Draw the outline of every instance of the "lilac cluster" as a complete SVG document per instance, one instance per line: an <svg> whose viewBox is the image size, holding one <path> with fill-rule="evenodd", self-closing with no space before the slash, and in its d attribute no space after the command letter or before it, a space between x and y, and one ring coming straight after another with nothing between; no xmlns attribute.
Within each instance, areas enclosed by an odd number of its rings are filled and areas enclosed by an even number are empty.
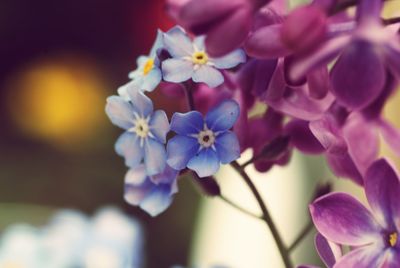
<svg viewBox="0 0 400 268"><path fill-rule="evenodd" d="M222 164L231 164L244 178L252 191L256 192L243 169L250 163L260 172L266 172L274 166L287 164L294 149L306 154L323 155L335 176L349 179L365 189L372 213L348 194L332 193L321 197L310 205L313 222L320 233L316 240L317 249L328 267L400 267L400 259L398 238L400 209L396 198L400 193L399 177L387 160L378 159L380 134L396 154L400 155L400 132L383 117L382 112L388 99L393 95L400 79L400 43L398 18L384 19L380 15L384 4L383 0L316 0L289 11L283 0L167 0L167 10L179 25L164 33L159 31L150 55L138 57L137 69L129 74L132 81L118 89L119 96L109 97L106 112L114 124L126 130L118 140L115 147L118 154L124 157L129 170L126 176L125 198L129 203L139 206L152 215L157 215L171 204L173 195L178 191L177 182L178 175L190 169L200 182L204 177L212 178ZM170 121L164 111L153 111L152 101L144 94L157 88L162 94L182 101L189 112L172 114ZM240 166L236 161L247 148L253 152L253 159ZM290 260L286 256L290 250L276 241L286 266L290 267ZM261 204L265 221L271 227L271 219ZM340 249L342 245L351 246L351 251L346 253ZM271 228L277 241L279 235ZM354 6L356 12L348 12Z"/></svg>

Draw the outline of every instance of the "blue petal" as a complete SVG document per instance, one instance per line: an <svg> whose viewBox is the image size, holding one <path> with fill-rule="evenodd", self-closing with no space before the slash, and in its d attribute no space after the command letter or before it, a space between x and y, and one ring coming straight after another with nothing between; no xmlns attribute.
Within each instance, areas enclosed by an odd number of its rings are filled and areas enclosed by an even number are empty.
<svg viewBox="0 0 400 268"><path fill-rule="evenodd" d="M153 68L148 74L143 76L140 87L143 90L151 92L152 91L158 86L161 81L162 77L162 74L160 69L156 67L153 67Z"/></svg>
<svg viewBox="0 0 400 268"><path fill-rule="evenodd" d="M194 39L193 42L194 45L198 52L199 51L205 51L205 36L203 35L204 36L199 36Z"/></svg>
<svg viewBox="0 0 400 268"><path fill-rule="evenodd" d="M166 136L169 131L170 128L167 116L165 112L161 110L156 110L153 114L149 122L150 130L152 134L156 137L156 139L163 143L167 142L166 141Z"/></svg>
<svg viewBox="0 0 400 268"><path fill-rule="evenodd" d="M126 184L135 185L140 185L144 183L148 177L146 173L145 166L142 164L134 168L129 169L125 176L125 182Z"/></svg>
<svg viewBox="0 0 400 268"><path fill-rule="evenodd" d="M125 162L126 166L133 168L138 166L141 162L143 158L144 154L143 148L140 145L140 140L135 134L128 132L124 132L118 139L115 145L115 149L118 155L125 157Z"/></svg>
<svg viewBox="0 0 400 268"><path fill-rule="evenodd" d="M179 173L179 171L172 168L168 165L167 164L163 172L161 173L150 177L151 181L156 184L162 184L160 183L167 184L171 184L171 185L175 183L178 175Z"/></svg>
<svg viewBox="0 0 400 268"><path fill-rule="evenodd" d="M177 83L183 82L191 78L193 73L193 63L187 60L177 59L170 58L162 62L162 67L163 77L165 81Z"/></svg>
<svg viewBox="0 0 400 268"><path fill-rule="evenodd" d="M157 54L157 50L163 47L163 32L161 30L157 30L157 34L156 39L152 47L149 55L151 58L155 58Z"/></svg>
<svg viewBox="0 0 400 268"><path fill-rule="evenodd" d="M202 115L197 111L190 111L192 112L184 113L174 113L174 114L171 120L171 130L177 133L177 134L184 135L196 134L200 132L204 127L204 123Z"/></svg>
<svg viewBox="0 0 400 268"><path fill-rule="evenodd" d="M155 185L148 179L143 182L143 183L138 185L136 184L132 184L128 182L125 182L124 191L124 197L125 201L132 205L138 206L153 189L154 189Z"/></svg>
<svg viewBox="0 0 400 268"><path fill-rule="evenodd" d="M237 102L233 100L226 100L221 103L216 107L211 110L206 116L205 120L208 128L214 131L224 131L232 128L239 116L240 108Z"/></svg>
<svg viewBox="0 0 400 268"><path fill-rule="evenodd" d="M204 149L202 150L191 159L187 165L188 168L195 171L199 177L205 177L214 175L218 170L220 165L219 164L219 160L216 152L212 149L208 148L209 149Z"/></svg>
<svg viewBox="0 0 400 268"><path fill-rule="evenodd" d="M220 71L210 66L206 65L200 65L198 69L195 70L192 76L193 81L196 82L202 82L206 84L210 87L212 88L216 87L220 85L224 82L224 78Z"/></svg>
<svg viewBox="0 0 400 268"><path fill-rule="evenodd" d="M132 105L121 97L115 96L111 96L107 98L107 102L105 110L108 116L113 124L124 129L128 129L132 127L133 126L134 118L134 111Z"/></svg>
<svg viewBox="0 0 400 268"><path fill-rule="evenodd" d="M228 131L216 137L215 145L218 156L222 164L226 164L231 162L234 160L238 159L240 156L240 146L237 137L234 132Z"/></svg>
<svg viewBox="0 0 400 268"><path fill-rule="evenodd" d="M125 101L129 101L130 99L128 92L128 89L133 90L139 91L139 87L137 86L136 81L131 81L118 88L117 91L120 97L122 97Z"/></svg>
<svg viewBox="0 0 400 268"><path fill-rule="evenodd" d="M151 138L147 138L145 142L145 146L144 161L146 167L146 171L149 176L157 174L162 172L164 169L166 165L166 151L164 145L157 141Z"/></svg>
<svg viewBox="0 0 400 268"><path fill-rule="evenodd" d="M133 108L137 114L138 113L141 117L146 117L152 113L153 111L153 104L151 100L141 92L132 88L128 88L127 92L128 92L131 101L133 105Z"/></svg>
<svg viewBox="0 0 400 268"><path fill-rule="evenodd" d="M167 148L167 161L168 165L177 170L184 169L191 158L197 153L200 146L198 142L195 138L184 136L177 135L168 141Z"/></svg>
<svg viewBox="0 0 400 268"><path fill-rule="evenodd" d="M140 207L152 216L156 216L164 211L170 206L172 202L171 189L170 185L161 184L153 188L153 189L144 199L140 204Z"/></svg>
<svg viewBox="0 0 400 268"><path fill-rule="evenodd" d="M192 43L190 39L182 28L178 26L176 26L163 35L163 39L165 48L166 48L173 58L180 58L192 55L194 51Z"/></svg>
<svg viewBox="0 0 400 268"><path fill-rule="evenodd" d="M243 50L242 49L238 49L222 57L216 58L211 59L211 60L214 64L216 68L221 69L227 69L232 68L238 65L238 64L246 62L246 56Z"/></svg>

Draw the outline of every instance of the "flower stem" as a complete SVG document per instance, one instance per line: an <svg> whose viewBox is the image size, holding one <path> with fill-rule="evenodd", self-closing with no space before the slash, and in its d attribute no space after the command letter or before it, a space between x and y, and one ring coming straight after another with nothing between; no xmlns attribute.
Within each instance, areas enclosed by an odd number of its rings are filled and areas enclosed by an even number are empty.
<svg viewBox="0 0 400 268"><path fill-rule="evenodd" d="M220 196L219 194L219 198L226 203L231 206L248 215L254 218L256 218L262 220L264 218L251 212L245 209L237 204L231 200L227 198L221 194Z"/></svg>
<svg viewBox="0 0 400 268"><path fill-rule="evenodd" d="M253 194L257 201L262 212L262 217L268 226L275 241L283 261L286 268L292 268L292 263L290 259L289 252L285 246L281 237L276 227L266 206L260 194L248 175L242 167L237 161L233 161L230 165L239 173Z"/></svg>
<svg viewBox="0 0 400 268"><path fill-rule="evenodd" d="M300 243L307 235L313 228L314 227L311 221L310 220L300 233L294 242L288 247L288 251L291 252L297 247Z"/></svg>
<svg viewBox="0 0 400 268"><path fill-rule="evenodd" d="M191 111L196 110L193 94L193 84L189 81L184 84L186 97L188 104L190 112Z"/></svg>

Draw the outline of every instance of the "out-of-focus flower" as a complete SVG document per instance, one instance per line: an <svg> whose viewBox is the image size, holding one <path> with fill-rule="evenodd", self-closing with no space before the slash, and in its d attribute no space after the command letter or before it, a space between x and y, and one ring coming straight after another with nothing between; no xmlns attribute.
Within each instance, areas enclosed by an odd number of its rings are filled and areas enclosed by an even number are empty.
<svg viewBox="0 0 400 268"><path fill-rule="evenodd" d="M207 50L214 56L221 56L239 47L246 37L251 29L255 13L264 5L270 1L266 0L221 0L217 1L211 0L192 0L188 2L183 2L180 8L177 19L179 23L186 27L196 34L207 34L206 40Z"/></svg>
<svg viewBox="0 0 400 268"><path fill-rule="evenodd" d="M162 173L151 176L147 176L144 164L128 171L125 177L125 190L124 197L127 202L132 205L138 206L152 216L156 216L164 211L169 207L173 200L173 195L178 192L177 179L179 172L166 165L165 169Z"/></svg>
<svg viewBox="0 0 400 268"><path fill-rule="evenodd" d="M243 51L239 49L219 58L214 58L207 54L204 45L204 37L198 37L194 39L193 43L181 27L175 27L164 34L164 45L172 57L172 58L164 60L162 63L162 68L164 80L171 82L179 83L191 79L195 82L202 82L211 87L216 87L224 82L224 78L219 69L227 69L232 68L245 61L246 57Z"/></svg>
<svg viewBox="0 0 400 268"><path fill-rule="evenodd" d="M165 167L165 161L166 155L164 143L166 142L166 135L169 130L169 126L168 119L164 111L158 110L153 112L153 104L151 100L141 92L134 88L130 88L127 93L129 94L130 102L118 96L112 96L107 99L106 112L113 124L126 130L119 138L116 143L115 148L117 153L125 158L125 162L127 166L132 168L137 167L143 160L148 175L154 175L163 171Z"/></svg>
<svg viewBox="0 0 400 268"><path fill-rule="evenodd" d="M385 83L387 70L397 77L399 77L400 41L398 34L399 24L394 24L386 27L382 24L380 16L383 1L379 0L358 1L356 19L357 23L355 27L348 29L348 27L339 34L334 34L331 38L319 45L317 49L297 59L295 65L294 63L289 74L296 79L303 76L316 67L325 65L340 55L333 67L331 72L332 88L332 92L341 104L352 109L363 109L377 99L384 87Z"/></svg>
<svg viewBox="0 0 400 268"><path fill-rule="evenodd" d="M343 193L332 193L318 199L310 205L310 210L313 221L319 232L330 241L343 245L348 245L352 247L351 251L338 260L335 266L339 268L358 267L400 267L400 263L399 242L398 237L400 228L399 223L399 213L400 209L398 199L400 192L400 183L399 178L392 166L384 159L380 159L373 163L369 168L365 177L365 192L371 211L366 208L358 201L350 195Z"/></svg>
<svg viewBox="0 0 400 268"><path fill-rule="evenodd" d="M211 176L217 172L221 163L226 164L236 159L240 156L240 148L239 143L235 134L229 130L235 123L239 116L240 110L239 106L234 100L226 100L221 103L208 112L204 120L200 112L192 111L184 114L180 113L175 113L172 118L171 123L171 129L178 134L170 140L167 145L167 154L168 152L167 162L172 168L180 170L186 167L196 172L199 177Z"/></svg>

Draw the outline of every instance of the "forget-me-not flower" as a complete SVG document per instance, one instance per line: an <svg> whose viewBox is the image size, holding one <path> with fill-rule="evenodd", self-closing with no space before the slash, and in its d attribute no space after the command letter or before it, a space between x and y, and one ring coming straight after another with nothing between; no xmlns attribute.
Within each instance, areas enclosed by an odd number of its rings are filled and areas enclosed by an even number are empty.
<svg viewBox="0 0 400 268"><path fill-rule="evenodd" d="M224 78L219 69L227 69L232 68L246 61L245 53L240 48L222 57L216 58L210 57L205 50L204 40L203 36L195 38L193 42L181 27L174 27L163 35L163 39L165 48L173 58L163 60L162 65L163 78L167 81L178 83L191 79L195 82L201 82L205 83L210 87L216 87L224 82Z"/></svg>
<svg viewBox="0 0 400 268"><path fill-rule="evenodd" d="M178 134L170 140L167 145L167 150L168 154L167 161L168 165L175 169L180 170L186 167L196 172L199 177L211 176L217 172L221 163L226 164L236 159L240 156L240 148L237 136L230 130L238 118L240 110L239 106L234 100L226 100L208 112L204 120L201 114L195 110L184 114L180 113L175 113L172 118L171 123L171 129Z"/></svg>
<svg viewBox="0 0 400 268"><path fill-rule="evenodd" d="M151 100L141 92L133 87L128 89L128 93L130 101L118 96L112 96L107 99L106 112L113 124L126 130L119 138L115 145L116 152L125 158L125 164L131 168L135 168L143 162L146 169L147 175L154 175L163 171L165 167L166 152L165 150L166 136L169 129L169 125L167 117L164 111L158 110L153 112L153 104Z"/></svg>
<svg viewBox="0 0 400 268"><path fill-rule="evenodd" d="M124 199L130 204L138 206L152 216L156 216L167 209L172 202L174 194L178 192L177 181L178 171L166 165L165 169L162 173L151 176L147 176L144 164L128 171L125 177L125 188Z"/></svg>

